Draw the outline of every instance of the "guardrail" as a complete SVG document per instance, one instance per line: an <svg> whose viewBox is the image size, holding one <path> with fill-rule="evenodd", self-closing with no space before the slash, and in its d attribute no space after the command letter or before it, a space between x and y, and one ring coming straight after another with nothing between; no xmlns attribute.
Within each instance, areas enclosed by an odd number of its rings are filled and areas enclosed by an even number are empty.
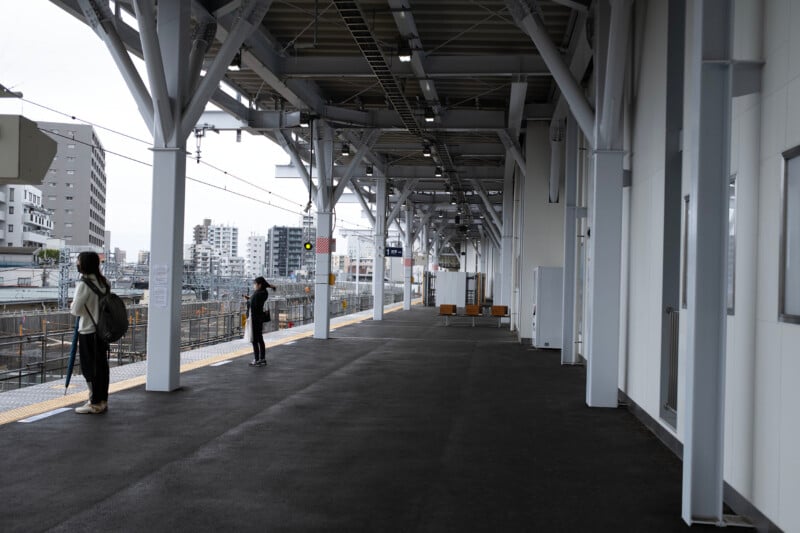
<svg viewBox="0 0 800 533"><path fill-rule="evenodd" d="M49 315L41 315L17 324L21 317L0 317L0 331L3 331L3 319L14 319L13 327L19 334L0 337L0 392L62 379L65 375L71 344L74 318L64 312L56 312ZM241 338L242 334L242 317L245 307L242 301L189 302L182 307L181 333L181 351ZM147 307L136 306L129 309L130 326L127 335L110 347L110 365L117 366L145 360L147 343ZM268 300L272 321L265 326L265 332L313 323L314 307L313 297L279 297ZM368 294L342 294L330 300L331 318L371 309L373 305L373 296ZM402 293L388 290L384 300L384 305L402 301ZM80 375L79 361L75 362L74 375Z"/></svg>

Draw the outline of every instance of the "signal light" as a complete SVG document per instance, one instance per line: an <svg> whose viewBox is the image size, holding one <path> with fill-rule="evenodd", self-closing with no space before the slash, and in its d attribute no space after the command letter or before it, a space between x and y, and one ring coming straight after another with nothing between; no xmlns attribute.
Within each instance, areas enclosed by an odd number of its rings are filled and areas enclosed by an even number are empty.
<svg viewBox="0 0 800 533"><path fill-rule="evenodd" d="M307 252L308 251L312 250L313 246L312 244L313 243L307 242L305 243L304 244L304 248Z"/></svg>

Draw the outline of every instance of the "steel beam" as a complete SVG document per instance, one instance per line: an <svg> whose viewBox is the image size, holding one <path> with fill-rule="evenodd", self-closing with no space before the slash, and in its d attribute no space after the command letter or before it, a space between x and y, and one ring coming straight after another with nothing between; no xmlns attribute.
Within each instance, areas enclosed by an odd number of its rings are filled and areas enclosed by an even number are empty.
<svg viewBox="0 0 800 533"><path fill-rule="evenodd" d="M299 153L293 143L290 134L285 131L280 131L276 136L276 140L280 146L284 149L289 156L293 164L293 168L296 173L295 177L300 177L304 182L306 187L310 189L312 198L316 198L318 192L317 187L313 182L305 164L300 157ZM278 169L283 167L276 165L276 178L278 173Z"/></svg>
<svg viewBox="0 0 800 533"><path fill-rule="evenodd" d="M619 330L620 324L620 275L622 216L623 152L600 152L594 153L594 175L591 193L590 214L591 219L589 243L591 261L589 268L590 283L587 293L587 305L590 309L587 332L587 369L586 402L589 407L618 407Z"/></svg>
<svg viewBox="0 0 800 533"><path fill-rule="evenodd" d="M353 192L356 198L361 205L363 211L370 221L371 226L374 228L376 223L376 216L372 212L368 204L360 187L355 184L351 182L349 185L350 188Z"/></svg>
<svg viewBox="0 0 800 533"><path fill-rule="evenodd" d="M572 75L558 50L552 42L544 24L537 14L533 12L528 4L528 0L505 0L515 21L531 39L539 52L570 107L581 129L588 138L594 139L594 112L586 98L582 89Z"/></svg>
<svg viewBox="0 0 800 533"><path fill-rule="evenodd" d="M578 363L574 342L575 290L576 278L577 214L577 196L578 174L577 164L579 155L577 138L578 128L573 117L569 113L565 130L565 194L564 229L564 260L562 302L562 338L561 365L573 365Z"/></svg>
<svg viewBox="0 0 800 533"><path fill-rule="evenodd" d="M527 177L527 167L524 155L518 140L512 138L508 131L503 129L498 131L498 136L508 152L513 158L517 165L519 170L523 177Z"/></svg>
<svg viewBox="0 0 800 533"><path fill-rule="evenodd" d="M550 73L540 56L533 54L514 55L442 56L425 56L421 61L425 76L420 76L413 70L413 63L394 62L389 66L392 72L397 78L444 79L464 79L487 76L496 77L549 77ZM374 78L374 74L364 57L346 56L321 57L301 56L279 59L280 71L284 79L365 78Z"/></svg>
<svg viewBox="0 0 800 533"><path fill-rule="evenodd" d="M187 87L190 92L194 92L200 79L204 58L214 39L217 27L216 21L206 21L204 22L199 22L195 30L195 36L189 58L189 71L187 79Z"/></svg>
<svg viewBox="0 0 800 533"><path fill-rule="evenodd" d="M512 298L513 289L512 270L514 243L514 193L515 171L516 165L511 154L507 153L505 161L503 190L502 233L500 246L501 252L501 273L500 277L501 283L499 304L510 306Z"/></svg>
<svg viewBox="0 0 800 533"><path fill-rule="evenodd" d="M133 4L139 28L141 42L155 115L154 126L160 129L160 137L165 140L171 136L173 127L172 115L163 64L161 48L157 34L155 13L153 3L149 0L134 0Z"/></svg>
<svg viewBox="0 0 800 533"><path fill-rule="evenodd" d="M596 141L596 147L605 150L618 150L622 149L620 130L622 121L623 92L625 79L625 70L628 58L628 46L630 34L630 25L633 0L610 0L611 7L608 37L607 49L603 66L602 100L598 114L598 119Z"/></svg>
<svg viewBox="0 0 800 533"><path fill-rule="evenodd" d="M684 156L688 164L690 188L688 231L686 347L684 387L680 414L683 418L684 436L682 517L687 524L708 523L723 525L723 486L726 327L727 319L727 256L729 213L729 177L731 130L732 80L731 54L733 25L732 4L725 0L692 0L687 4L686 97L687 113L684 122Z"/></svg>
<svg viewBox="0 0 800 533"><path fill-rule="evenodd" d="M373 321L379 321L383 320L384 312L384 290L385 266L386 220L387 197L386 180L384 177L376 177L376 207L374 231L374 239L373 286Z"/></svg>
<svg viewBox="0 0 800 533"><path fill-rule="evenodd" d="M150 301L147 334L147 375L146 388L150 391L172 391L180 387L180 359L183 262L183 238L185 203L186 165L186 136L179 133L174 125L179 124L187 83L190 15L186 5L178 0L166 0L159 3L156 30L160 44L161 63L167 92L174 105L170 106L172 127L168 137L161 138L161 129L151 123L154 132L151 231ZM155 22L151 21L140 21L140 25ZM141 15L154 17L153 13Z"/></svg>
<svg viewBox="0 0 800 533"><path fill-rule="evenodd" d="M344 174L337 184L333 194L333 200L332 205L335 206L345 189L350 183L351 179L359 168L362 160L374 144L381 132L374 130L365 134L355 154L345 169Z"/></svg>
<svg viewBox="0 0 800 533"><path fill-rule="evenodd" d="M475 187L475 191L483 202L488 214L490 215L493 222L497 228L503 228L503 223L490 200L483 185L480 181L476 180L472 182Z"/></svg>
<svg viewBox="0 0 800 533"><path fill-rule="evenodd" d="M397 201L390 212L387 218L389 225L394 221L399 214L403 203L407 200L413 189L416 185L418 180L412 179L405 183L404 187Z"/></svg>
<svg viewBox="0 0 800 533"><path fill-rule="evenodd" d="M526 119L526 108L525 104L528 82L513 82L511 85L508 114L508 122L507 126L511 138L519 141L523 120Z"/></svg>
<svg viewBox="0 0 800 533"><path fill-rule="evenodd" d="M413 15L410 5L410 0L388 0L395 22L402 39L406 40L412 52L410 66L419 83L420 89L427 103L437 115L441 108L440 100L433 80L430 80L425 68L424 61L426 56Z"/></svg>
<svg viewBox="0 0 800 533"><path fill-rule="evenodd" d="M235 55L239 53L246 38L258 28L267 11L272 4L272 0L253 0L243 7L243 11L239 16L235 25L225 39L205 75L200 81L196 91L187 104L184 110L180 126L182 134L188 135L200 117L207 103L223 78Z"/></svg>
<svg viewBox="0 0 800 533"><path fill-rule="evenodd" d="M313 140L315 147L316 166L318 175L317 202L317 227L315 253L316 251L314 314L314 339L328 339L330 334L330 303L331 287L329 281L331 270L331 259L332 221L333 208L332 199L333 178L332 174L333 164L333 133L330 127L322 121L315 121L315 135Z"/></svg>
<svg viewBox="0 0 800 533"><path fill-rule="evenodd" d="M78 0L86 22L105 43L135 102L146 124L152 129L154 114L152 99L133 62L122 39L117 31L114 21L114 17L106 3L95 0Z"/></svg>
<svg viewBox="0 0 800 533"><path fill-rule="evenodd" d="M409 202L405 209L405 219L406 227L405 244L403 248L404 293L403 308L406 312L411 310L412 290L412 285L411 281L413 270L413 252L414 234L413 230L414 206Z"/></svg>

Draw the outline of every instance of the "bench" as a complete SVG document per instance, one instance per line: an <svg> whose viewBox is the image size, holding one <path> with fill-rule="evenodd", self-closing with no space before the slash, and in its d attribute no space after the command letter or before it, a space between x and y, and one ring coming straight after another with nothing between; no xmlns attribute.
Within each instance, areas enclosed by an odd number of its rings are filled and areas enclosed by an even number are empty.
<svg viewBox="0 0 800 533"><path fill-rule="evenodd" d="M498 318L498 328L500 328L502 323L502 319L510 317L508 306L502 305L496 306L491 306L490 311L490 316Z"/></svg>
<svg viewBox="0 0 800 533"><path fill-rule="evenodd" d="M448 324L448 318L450 317L457 316L457 309L456 305L448 304L443 304L439 306L439 315L444 317L444 322L446 327Z"/></svg>
<svg viewBox="0 0 800 533"><path fill-rule="evenodd" d="M472 326L475 327L477 318L488 317L497 318L498 322L498 329L501 325L502 319L509 317L508 306L491 306L490 311L488 315L484 315L481 311L482 306L477 304L470 304L465 306L463 315L458 315L457 305L447 304L443 304L439 306L439 316L444 317L445 326L449 326L449 319L453 317L463 317L471 319Z"/></svg>

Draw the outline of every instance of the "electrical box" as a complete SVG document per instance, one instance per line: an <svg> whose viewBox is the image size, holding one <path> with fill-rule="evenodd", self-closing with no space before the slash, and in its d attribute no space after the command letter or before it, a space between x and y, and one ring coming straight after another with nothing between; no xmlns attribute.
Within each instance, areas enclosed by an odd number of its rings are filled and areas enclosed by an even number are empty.
<svg viewBox="0 0 800 533"><path fill-rule="evenodd" d="M534 272L533 289L532 342L534 347L539 348L562 349L563 269L560 267L535 267Z"/></svg>
<svg viewBox="0 0 800 533"><path fill-rule="evenodd" d="M18 184L41 185L57 151L57 143L39 129L36 123L18 115L0 115L0 185L7 184Z"/></svg>

